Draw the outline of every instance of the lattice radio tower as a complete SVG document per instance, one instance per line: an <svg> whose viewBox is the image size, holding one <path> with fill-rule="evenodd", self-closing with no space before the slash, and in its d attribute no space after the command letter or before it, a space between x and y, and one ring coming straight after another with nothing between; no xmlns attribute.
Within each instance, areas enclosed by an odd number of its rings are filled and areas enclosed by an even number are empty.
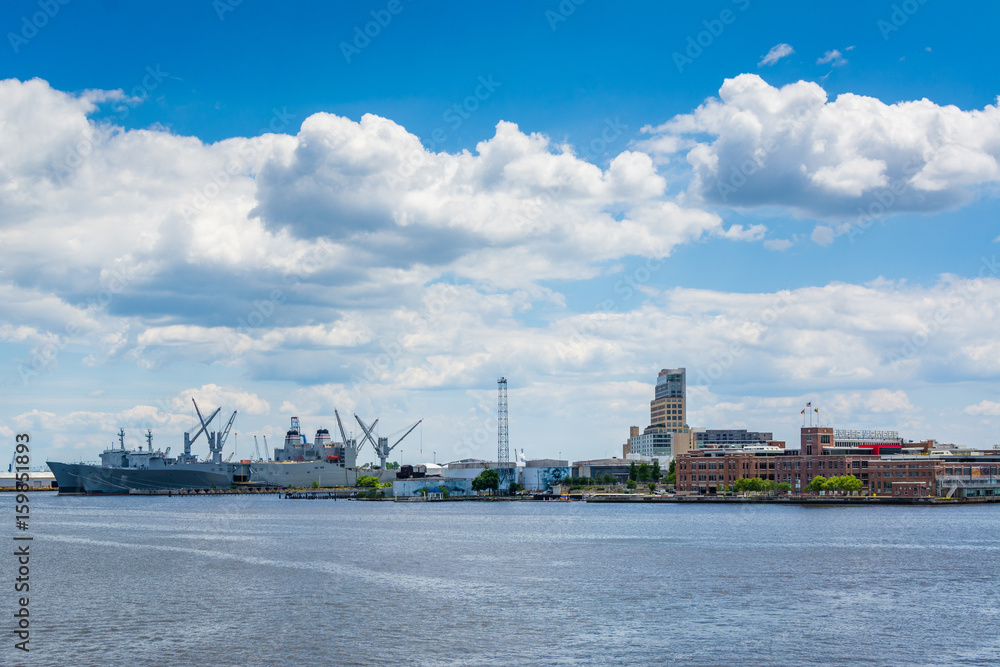
<svg viewBox="0 0 1000 667"><path fill-rule="evenodd" d="M507 493L510 485L514 480L509 465L508 409L507 390L507 381L505 377L501 377L498 381L498 470L500 493Z"/></svg>

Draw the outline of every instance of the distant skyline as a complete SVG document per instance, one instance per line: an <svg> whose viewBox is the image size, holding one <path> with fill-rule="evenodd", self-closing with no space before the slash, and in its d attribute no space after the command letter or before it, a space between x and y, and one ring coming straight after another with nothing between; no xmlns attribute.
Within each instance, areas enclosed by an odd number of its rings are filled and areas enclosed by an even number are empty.
<svg viewBox="0 0 1000 667"><path fill-rule="evenodd" d="M619 456L630 426L646 427L657 372L685 366L691 427L749 428L796 444L802 408L808 400L836 428L894 428L902 437L983 446L1000 443L1000 206L1000 85L992 34L1000 8L988 3L848 2L819 6L753 0L615 5L580 0L482 5L404 0L282 5L221 0L176 2L160 8L125 0L36 2L0 6L0 384L0 437L29 429L39 446L34 459L94 459L123 426L133 446L152 427L156 445L178 447L181 433L198 423L189 401L238 413L239 450L264 433L273 446L297 415L306 433L336 428L333 412L379 418L383 436L425 420L402 446L404 462L496 457L496 378L509 380L510 446L530 458Z"/></svg>

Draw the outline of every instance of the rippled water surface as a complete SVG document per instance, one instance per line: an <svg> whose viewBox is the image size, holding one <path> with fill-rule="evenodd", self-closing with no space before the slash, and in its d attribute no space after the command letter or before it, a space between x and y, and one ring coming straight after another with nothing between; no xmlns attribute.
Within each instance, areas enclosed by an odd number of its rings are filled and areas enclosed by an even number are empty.
<svg viewBox="0 0 1000 667"><path fill-rule="evenodd" d="M282 500L272 496L62 498L38 492L32 496L31 654L16 651L5 630L0 664L148 665L419 664L833 664L999 664L1000 658L1000 506L930 508L886 507L839 508L601 505L578 503L413 503ZM3 603L9 620L15 604L10 582Z"/></svg>

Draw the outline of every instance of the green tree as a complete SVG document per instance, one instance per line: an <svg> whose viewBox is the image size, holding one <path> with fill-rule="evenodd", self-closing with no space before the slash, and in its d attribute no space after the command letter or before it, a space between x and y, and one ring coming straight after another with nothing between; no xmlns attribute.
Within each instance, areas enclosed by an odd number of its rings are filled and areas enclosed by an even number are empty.
<svg viewBox="0 0 1000 667"><path fill-rule="evenodd" d="M638 466L637 470L637 474L636 481L645 483L650 481L650 473L651 475L650 467L647 463L643 462Z"/></svg>
<svg viewBox="0 0 1000 667"><path fill-rule="evenodd" d="M669 465L666 480L667 485L676 485L676 464L675 460L671 460Z"/></svg>
<svg viewBox="0 0 1000 667"><path fill-rule="evenodd" d="M629 481L636 481L638 474L637 467L635 461L633 460L630 465L629 474Z"/></svg>
<svg viewBox="0 0 1000 667"><path fill-rule="evenodd" d="M319 488L319 484L318 480L313 480L311 484L312 488L317 489Z"/></svg>
<svg viewBox="0 0 1000 667"><path fill-rule="evenodd" d="M486 469L475 478L472 482L472 490L477 491L497 491L499 488L499 476L497 470L493 469Z"/></svg>
<svg viewBox="0 0 1000 667"><path fill-rule="evenodd" d="M747 477L738 479L733 485L733 490L739 493L762 492L771 491L776 487L775 482L769 480L765 480L758 477Z"/></svg>
<svg viewBox="0 0 1000 667"><path fill-rule="evenodd" d="M637 488L637 484L635 480L629 479L626 485L629 490L634 490Z"/></svg>
<svg viewBox="0 0 1000 667"><path fill-rule="evenodd" d="M785 482L777 484L777 490L784 493L789 493L792 489L792 484Z"/></svg>
<svg viewBox="0 0 1000 667"><path fill-rule="evenodd" d="M651 495L654 494L657 486L656 482L650 482L648 485L649 490Z"/></svg>
<svg viewBox="0 0 1000 667"><path fill-rule="evenodd" d="M658 459L654 459L652 466L651 473L651 480L655 482L659 482L662 477L662 473L660 465Z"/></svg>
<svg viewBox="0 0 1000 667"><path fill-rule="evenodd" d="M509 488L508 490L510 495L514 495L521 490L521 486L516 482L510 482Z"/></svg>
<svg viewBox="0 0 1000 667"><path fill-rule="evenodd" d="M362 488L377 488L379 484L378 478L376 476L366 475L362 475L357 478L356 486Z"/></svg>
<svg viewBox="0 0 1000 667"><path fill-rule="evenodd" d="M852 474L838 478L838 489L851 493L855 493L859 491L863 488L863 483Z"/></svg>
<svg viewBox="0 0 1000 667"><path fill-rule="evenodd" d="M823 475L817 475L809 482L806 488L809 492L816 493L827 488L826 486L827 480Z"/></svg>

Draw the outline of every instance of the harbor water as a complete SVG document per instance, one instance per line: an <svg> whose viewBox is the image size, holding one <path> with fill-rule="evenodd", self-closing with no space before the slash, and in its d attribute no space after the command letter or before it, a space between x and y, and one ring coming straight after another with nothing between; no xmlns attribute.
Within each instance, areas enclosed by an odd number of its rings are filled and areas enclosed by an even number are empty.
<svg viewBox="0 0 1000 667"><path fill-rule="evenodd" d="M64 497L35 492L31 499L31 653L16 651L9 632L0 651L1 664L145 665L592 664L997 664L1000 657L1000 506L916 507L840 507L672 505L603 505L556 502L446 502L414 503L284 500L276 496ZM4 599L9 628L16 600L11 591Z"/></svg>

